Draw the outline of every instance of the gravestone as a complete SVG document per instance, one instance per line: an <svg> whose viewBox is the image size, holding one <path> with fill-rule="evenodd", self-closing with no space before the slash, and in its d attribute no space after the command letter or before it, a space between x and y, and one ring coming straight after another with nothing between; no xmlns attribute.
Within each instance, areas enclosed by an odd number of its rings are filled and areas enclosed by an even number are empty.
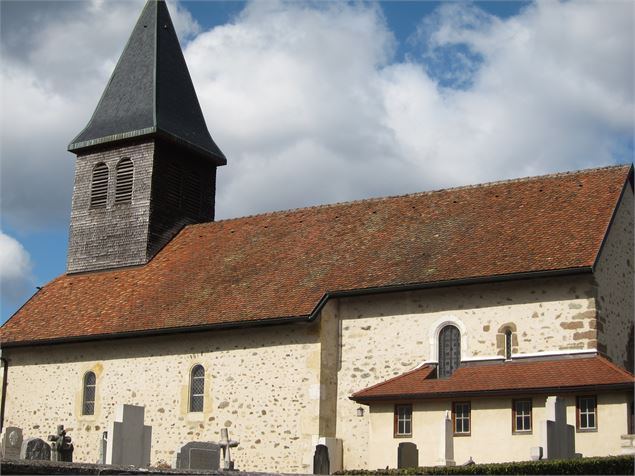
<svg viewBox="0 0 635 476"><path fill-rule="evenodd" d="M439 457L437 465L446 466L455 466L456 464L454 459L453 432L453 423L449 412L447 412L440 426L440 438Z"/></svg>
<svg viewBox="0 0 635 476"><path fill-rule="evenodd" d="M29 438L23 442L21 448L20 455L20 459L33 460L50 460L51 454L51 449L49 445L44 440L37 438Z"/></svg>
<svg viewBox="0 0 635 476"><path fill-rule="evenodd" d="M100 439L99 448L99 458L97 462L97 464L105 464L107 451L107 442L108 436L107 438L108 433L107 431L103 431Z"/></svg>
<svg viewBox="0 0 635 476"><path fill-rule="evenodd" d="M151 435L152 431L151 426L144 425L144 407L124 404L119 404L115 411L115 420L110 423L108 430L108 436L106 448L106 464L111 464L132 465L138 467L148 467L150 463Z"/></svg>
<svg viewBox="0 0 635 476"><path fill-rule="evenodd" d="M546 408L545 406L546 420L541 421L541 435L542 459L566 459L575 457L575 430L573 426L567 424L566 411L566 405L563 398L555 396L549 396L546 400Z"/></svg>
<svg viewBox="0 0 635 476"><path fill-rule="evenodd" d="M0 455L5 459L19 459L20 457L21 446L23 441L23 433L21 428L15 427L7 427L3 433L0 445Z"/></svg>
<svg viewBox="0 0 635 476"><path fill-rule="evenodd" d="M398 444L398 459L397 468L414 468L419 466L418 461L418 450L416 444L409 442L403 442Z"/></svg>
<svg viewBox="0 0 635 476"><path fill-rule="evenodd" d="M234 470L234 461L231 459L230 448L237 447L240 443L237 441L229 439L228 430L227 428L221 428L221 439L218 444L222 448L223 452L223 470Z"/></svg>
<svg viewBox="0 0 635 476"><path fill-rule="evenodd" d="M63 425L58 425L56 435L49 435L48 441L51 441L51 461L57 461L72 462L72 458L74 447L71 441L71 437L66 435L66 432Z"/></svg>
<svg viewBox="0 0 635 476"><path fill-rule="evenodd" d="M329 454L327 445L319 444L316 447L313 459L313 474L326 475L330 475L330 461Z"/></svg>
<svg viewBox="0 0 635 476"><path fill-rule="evenodd" d="M181 469L219 470L220 461L220 445L213 442L189 442L180 448L176 454L175 469Z"/></svg>

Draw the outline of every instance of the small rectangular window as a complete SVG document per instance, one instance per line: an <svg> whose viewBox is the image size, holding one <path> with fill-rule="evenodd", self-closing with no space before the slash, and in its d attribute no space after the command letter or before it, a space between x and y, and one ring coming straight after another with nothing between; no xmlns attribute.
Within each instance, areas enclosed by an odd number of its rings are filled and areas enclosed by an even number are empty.
<svg viewBox="0 0 635 476"><path fill-rule="evenodd" d="M452 414L453 418L454 434L464 436L470 435L471 431L471 402L453 402L453 409Z"/></svg>
<svg viewBox="0 0 635 476"><path fill-rule="evenodd" d="M529 399L522 399L517 400L513 400L512 410L513 426L513 433L531 433L532 429L532 401Z"/></svg>
<svg viewBox="0 0 635 476"><path fill-rule="evenodd" d="M394 436L397 437L412 436L412 404L404 404L402 405L395 405L394 416Z"/></svg>
<svg viewBox="0 0 635 476"><path fill-rule="evenodd" d="M595 396L581 396L577 398L577 427L578 431L597 431L597 402Z"/></svg>

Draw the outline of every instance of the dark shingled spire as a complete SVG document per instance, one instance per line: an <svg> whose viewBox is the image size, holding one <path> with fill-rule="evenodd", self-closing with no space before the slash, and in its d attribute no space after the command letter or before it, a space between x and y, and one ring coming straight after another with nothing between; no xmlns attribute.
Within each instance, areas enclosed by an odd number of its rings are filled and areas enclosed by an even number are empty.
<svg viewBox="0 0 635 476"><path fill-rule="evenodd" d="M153 135L177 142L211 159L218 165L226 164L225 156L213 141L209 133L166 5L163 0L148 0L133 31L91 119L83 131L71 143L67 149L74 152L99 145L136 137Z"/></svg>

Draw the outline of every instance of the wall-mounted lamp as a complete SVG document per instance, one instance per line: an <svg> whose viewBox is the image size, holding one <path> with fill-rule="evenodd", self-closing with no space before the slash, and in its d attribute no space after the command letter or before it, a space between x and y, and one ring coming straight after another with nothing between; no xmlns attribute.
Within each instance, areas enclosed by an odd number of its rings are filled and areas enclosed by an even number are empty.
<svg viewBox="0 0 635 476"><path fill-rule="evenodd" d="M363 417L364 415L364 408L360 406L361 407L358 407L356 411L357 413L357 417Z"/></svg>

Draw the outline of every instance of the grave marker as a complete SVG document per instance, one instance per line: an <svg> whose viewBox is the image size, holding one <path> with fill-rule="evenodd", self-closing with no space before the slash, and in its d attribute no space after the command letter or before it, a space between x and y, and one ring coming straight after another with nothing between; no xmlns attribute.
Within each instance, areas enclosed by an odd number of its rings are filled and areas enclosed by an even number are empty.
<svg viewBox="0 0 635 476"><path fill-rule="evenodd" d="M51 447L52 451L51 456L51 461L59 461L72 462L72 458L74 446L71 442L71 437L66 435L66 432L63 425L58 425L56 435L49 435L48 440L52 442Z"/></svg>
<svg viewBox="0 0 635 476"><path fill-rule="evenodd" d="M23 441L23 433L21 428L15 427L7 427L3 432L0 449L0 453L4 459L19 459L20 457L21 446Z"/></svg>
<svg viewBox="0 0 635 476"><path fill-rule="evenodd" d="M43 440L38 438L29 438L23 442L21 448L20 455L20 459L33 460L50 460L51 454L51 449L49 445Z"/></svg>
<svg viewBox="0 0 635 476"><path fill-rule="evenodd" d="M219 445L223 451L223 470L234 470L234 461L231 459L230 448L237 447L239 444L239 442L234 440L230 440L228 434L228 428L221 428L221 441L219 441Z"/></svg>
<svg viewBox="0 0 635 476"><path fill-rule="evenodd" d="M152 430L151 426L144 425L144 407L124 404L119 404L116 409L114 421L110 423L108 431L108 436L106 448L106 464L111 464L132 465L138 467L147 467L150 463L151 435Z"/></svg>
<svg viewBox="0 0 635 476"><path fill-rule="evenodd" d="M220 445L213 442L196 442L190 442L184 445L177 451L175 465L175 469L190 469L219 470L220 454Z"/></svg>
<svg viewBox="0 0 635 476"><path fill-rule="evenodd" d="M409 442L403 442L398 444L398 461L397 468L414 468L419 466L418 462L418 458L419 452L417 447L415 443Z"/></svg>

